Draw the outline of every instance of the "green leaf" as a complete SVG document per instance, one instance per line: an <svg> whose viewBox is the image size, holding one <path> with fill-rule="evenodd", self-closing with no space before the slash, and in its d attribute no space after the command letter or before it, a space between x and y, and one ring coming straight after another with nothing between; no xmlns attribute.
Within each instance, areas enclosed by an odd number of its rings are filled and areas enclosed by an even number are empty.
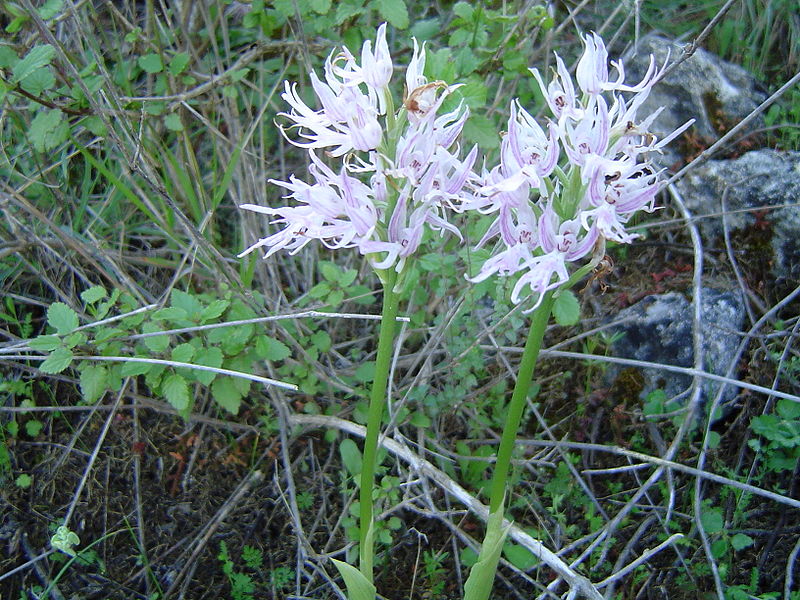
<svg viewBox="0 0 800 600"><path fill-rule="evenodd" d="M24 78L20 83L21 88L27 92L35 96L41 96L43 92L52 88L56 85L56 80L50 67L42 67Z"/></svg>
<svg viewBox="0 0 800 600"><path fill-rule="evenodd" d="M463 137L471 143L477 143L482 149L492 149L498 145L499 139L498 129L492 121L483 115L471 115L464 126L463 133Z"/></svg>
<svg viewBox="0 0 800 600"><path fill-rule="evenodd" d="M42 335L30 340L28 344L31 349L42 352L50 352L61 346L61 341L59 337L54 335Z"/></svg>
<svg viewBox="0 0 800 600"><path fill-rule="evenodd" d="M183 52L177 54L171 59L168 67L169 71L173 76L177 76L185 70L188 65L190 61L190 54Z"/></svg>
<svg viewBox="0 0 800 600"><path fill-rule="evenodd" d="M487 531L476 563L472 568L464 588L464 600L488 600L494 583L497 567L510 526L503 528L503 512L502 508L490 514L487 526Z"/></svg>
<svg viewBox="0 0 800 600"><path fill-rule="evenodd" d="M47 312L47 323L54 328L58 335L65 335L75 330L79 326L78 317L74 310L64 303L56 302L51 305Z"/></svg>
<svg viewBox="0 0 800 600"><path fill-rule="evenodd" d="M170 341L170 335L159 335L155 336L142 338L142 340L146 347L153 352L158 353L164 352L168 348ZM162 330L156 323L148 322L142 326L143 333L154 333Z"/></svg>
<svg viewBox="0 0 800 600"><path fill-rule="evenodd" d="M351 285L355 280L358 274L357 270L353 269L349 269L341 273L338 283L341 288L345 288Z"/></svg>
<svg viewBox="0 0 800 600"><path fill-rule="evenodd" d="M324 15L330 11L332 0L310 0L310 5L313 10L318 13Z"/></svg>
<svg viewBox="0 0 800 600"><path fill-rule="evenodd" d="M356 370L354 374L357 380L362 383L367 383L371 382L374 378L375 368L375 361L368 361L362 363Z"/></svg>
<svg viewBox="0 0 800 600"><path fill-rule="evenodd" d="M318 331L310 336L310 340L314 347L315 347L321 352L325 352L329 351L332 345L332 341L330 335L325 331Z"/></svg>
<svg viewBox="0 0 800 600"><path fill-rule="evenodd" d="M736 533L731 539L731 546L737 551L741 550L754 544L754 539L747 535L740 533Z"/></svg>
<svg viewBox="0 0 800 600"><path fill-rule="evenodd" d="M259 357L264 360L277 361L283 360L290 356L291 352L290 348L280 341L265 335L260 335L256 340L256 352Z"/></svg>
<svg viewBox="0 0 800 600"><path fill-rule="evenodd" d="M64 114L58 109L52 109L39 111L32 121L28 129L27 136L36 151L41 152L45 152L53 149L66 140L69 134L69 126L64 120Z"/></svg>
<svg viewBox="0 0 800 600"><path fill-rule="evenodd" d="M183 309L187 317L192 320L198 320L203 310L202 303L193 295L178 289L173 289L170 298L172 307Z"/></svg>
<svg viewBox="0 0 800 600"><path fill-rule="evenodd" d="M19 61L19 58L12 48L4 45L5 46L0 46L0 68L5 69L9 69L15 64Z"/></svg>
<svg viewBox="0 0 800 600"><path fill-rule="evenodd" d="M569 290L561 290L558 294L553 305L553 314L557 323L562 326L570 326L574 325L579 321L580 315L580 306L577 297Z"/></svg>
<svg viewBox="0 0 800 600"><path fill-rule="evenodd" d="M345 582L348 600L375 600L376 588L358 569L344 562L339 561L335 559L331 559Z"/></svg>
<svg viewBox="0 0 800 600"><path fill-rule="evenodd" d="M207 321L215 319L221 316L231 303L227 300L219 299L212 302L202 310L200 321L204 323Z"/></svg>
<svg viewBox="0 0 800 600"><path fill-rule="evenodd" d="M467 2L461 1L452 6L452 10L454 14L468 22L472 21L474 13L474 8Z"/></svg>
<svg viewBox="0 0 800 600"><path fill-rule="evenodd" d="M361 473L362 469L362 454L353 440L348 437L341 442L339 450L343 463L350 474L355 477Z"/></svg>
<svg viewBox="0 0 800 600"><path fill-rule="evenodd" d="M538 559L531 551L524 547L513 543L506 543L503 549L503 552L508 561L518 569L525 571L536 565L539 561Z"/></svg>
<svg viewBox="0 0 800 600"><path fill-rule="evenodd" d="M11 83L19 83L32 74L43 67L48 66L55 54L55 50L52 45L39 45L35 46L20 60L13 66Z"/></svg>
<svg viewBox="0 0 800 600"><path fill-rule="evenodd" d="M43 427L43 423L38 420L34 419L26 422L25 427L26 432L29 437L34 438L39 435Z"/></svg>
<svg viewBox="0 0 800 600"><path fill-rule="evenodd" d="M218 368L221 367L223 360L223 352L217 347L211 347L200 349L195 357L194 364ZM217 375L215 372L195 370L193 373L195 378L204 385L209 386Z"/></svg>
<svg viewBox="0 0 800 600"><path fill-rule="evenodd" d="M221 377L214 380L211 386L212 395L215 401L226 410L232 414L237 414L241 403L242 396L231 377Z"/></svg>
<svg viewBox="0 0 800 600"><path fill-rule="evenodd" d="M339 279L341 272L340 268L334 263L328 261L324 261L319 263L320 271L325 280L330 282L337 283Z"/></svg>
<svg viewBox="0 0 800 600"><path fill-rule="evenodd" d="M92 304L102 299L106 296L106 290L101 286L94 286L89 288L81 293L80 296L84 303L88 305Z"/></svg>
<svg viewBox="0 0 800 600"><path fill-rule="evenodd" d="M172 361L187 363L191 361L195 353L195 347L188 343L183 343L172 349L171 356Z"/></svg>
<svg viewBox="0 0 800 600"><path fill-rule="evenodd" d="M365 10L365 5L361 2L355 2L351 3L347 2L341 2L337 4L335 19L335 24L340 25L345 21L355 16L362 14Z"/></svg>
<svg viewBox="0 0 800 600"><path fill-rule="evenodd" d="M712 534L721 532L724 527L724 521L722 513L719 509L715 508L710 509L705 509L701 515L701 522L707 534Z"/></svg>
<svg viewBox="0 0 800 600"><path fill-rule="evenodd" d="M45 373L52 374L59 373L67 368L73 360L73 353L69 350L67 348L59 347L51 353L49 357L39 366L39 370Z"/></svg>
<svg viewBox="0 0 800 600"><path fill-rule="evenodd" d="M25 473L18 476L15 481L15 485L20 488L25 489L29 487L32 483L32 479L30 475Z"/></svg>
<svg viewBox="0 0 800 600"><path fill-rule="evenodd" d="M156 54L150 54L139 57L138 62L139 67L149 74L153 74L160 73L163 69L163 64L160 55Z"/></svg>
<svg viewBox="0 0 800 600"><path fill-rule="evenodd" d="M786 399L779 399L776 406L776 410L779 415L785 419L790 420L794 420L800 418L800 402L796 402Z"/></svg>
<svg viewBox="0 0 800 600"><path fill-rule="evenodd" d="M178 132L185 130L180 117L177 113L173 113L166 116L164 120L164 123L167 129L171 131Z"/></svg>
<svg viewBox="0 0 800 600"><path fill-rule="evenodd" d="M409 17L406 5L405 0L375 0L374 4L377 8L379 13L389 24L398 29L406 29L409 25Z"/></svg>
<svg viewBox="0 0 800 600"><path fill-rule="evenodd" d="M80 387L84 402L89 403L93 403L100 399L107 387L108 375L106 367L99 365L87 365L82 368L80 375Z"/></svg>
<svg viewBox="0 0 800 600"><path fill-rule="evenodd" d="M163 381L161 389L168 402L178 411L185 411L189 406L190 402L188 385L185 379L180 374L171 374Z"/></svg>
<svg viewBox="0 0 800 600"><path fill-rule="evenodd" d="M182 308L173 306L160 309L156 311L151 315L154 320L168 320L173 322L186 320L188 316L185 310Z"/></svg>
<svg viewBox="0 0 800 600"><path fill-rule="evenodd" d="M42 20L48 20L57 16L61 13L63 6L63 0L47 0L37 11Z"/></svg>
<svg viewBox="0 0 800 600"><path fill-rule="evenodd" d="M155 365L149 362L131 361L125 361L120 370L120 375L123 377L133 377L149 373L150 371Z"/></svg>

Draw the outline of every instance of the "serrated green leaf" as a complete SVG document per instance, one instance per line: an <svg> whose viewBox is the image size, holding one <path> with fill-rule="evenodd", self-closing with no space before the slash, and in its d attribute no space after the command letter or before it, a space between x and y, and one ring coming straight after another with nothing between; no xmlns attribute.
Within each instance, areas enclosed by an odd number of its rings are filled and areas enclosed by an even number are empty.
<svg viewBox="0 0 800 600"><path fill-rule="evenodd" d="M186 320L188 316L185 310L182 308L172 306L163 308L156 311L151 315L154 320L160 320L181 321Z"/></svg>
<svg viewBox="0 0 800 600"><path fill-rule="evenodd" d="M202 310L201 317L201 322L204 323L207 321L220 317L229 306L230 304L229 300L219 299L212 302Z"/></svg>
<svg viewBox="0 0 800 600"><path fill-rule="evenodd" d="M362 468L362 454L353 440L348 437L341 442L339 449L343 464L344 464L348 472L354 477L360 475Z"/></svg>
<svg viewBox="0 0 800 600"><path fill-rule="evenodd" d="M63 344L66 348L71 349L80 344L84 344L87 340L86 334L82 332L78 331L70 334L66 336L63 340Z"/></svg>
<svg viewBox="0 0 800 600"><path fill-rule="evenodd" d="M31 349L42 352L50 352L61 346L61 341L59 337L54 335L42 335L32 339L27 343Z"/></svg>
<svg viewBox="0 0 800 600"><path fill-rule="evenodd" d="M152 363L140 361L125 361L120 370L120 375L123 377L133 377L146 374L156 365Z"/></svg>
<svg viewBox="0 0 800 600"><path fill-rule="evenodd" d="M66 348L61 347L54 350L46 360L39 366L39 370L45 373L52 374L60 373L68 367L72 361L74 356L72 352Z"/></svg>
<svg viewBox="0 0 800 600"><path fill-rule="evenodd" d="M169 347L170 339L170 335L159 335L155 336L142 338L142 340L146 347L153 352L159 353L164 351ZM162 330L156 323L148 322L142 326L143 333L154 333Z"/></svg>
<svg viewBox="0 0 800 600"><path fill-rule="evenodd" d="M755 540L751 537L745 534L737 533L731 539L731 546L737 551L741 550L754 544Z"/></svg>
<svg viewBox="0 0 800 600"><path fill-rule="evenodd" d="M234 383L233 378L229 377L220 377L215 379L211 385L211 392L214 399L219 405L232 414L237 414L241 403L242 396Z"/></svg>
<svg viewBox="0 0 800 600"><path fill-rule="evenodd" d="M406 29L409 25L409 16L405 0L375 0L374 4L377 8L379 13L389 24L398 29Z"/></svg>
<svg viewBox="0 0 800 600"><path fill-rule="evenodd" d="M341 269L334 263L328 261L324 261L319 263L320 272L325 280L335 283L338 282L339 277L341 273Z"/></svg>
<svg viewBox="0 0 800 600"><path fill-rule="evenodd" d="M794 420L800 418L800 403L785 399L779 399L776 406L776 412L783 418L789 420Z"/></svg>
<svg viewBox="0 0 800 600"><path fill-rule="evenodd" d="M2 45L4 46L0 46L0 68L5 69L10 69L15 64L19 61L19 57L10 46Z"/></svg>
<svg viewBox="0 0 800 600"><path fill-rule="evenodd" d="M47 313L47 323L54 328L58 335L65 335L75 330L79 325L77 313L67 305L60 302L56 302L49 307Z"/></svg>
<svg viewBox="0 0 800 600"><path fill-rule="evenodd" d="M34 419L26 422L25 427L27 435L33 438L39 435L43 427L43 423L38 420Z"/></svg>
<svg viewBox="0 0 800 600"><path fill-rule="evenodd" d="M13 66L12 71L12 83L19 83L36 71L44 67L50 63L55 54L55 49L50 44L34 46L28 53Z"/></svg>
<svg viewBox="0 0 800 600"><path fill-rule="evenodd" d="M173 289L170 296L171 306L179 308L185 311L187 318L194 320L198 319L202 312L203 308L199 300L193 295L178 289Z"/></svg>
<svg viewBox="0 0 800 600"><path fill-rule="evenodd" d="M173 373L166 377L162 383L161 390L168 402L178 411L184 411L190 406L189 390L186 380L179 374Z"/></svg>
<svg viewBox="0 0 800 600"><path fill-rule="evenodd" d="M352 284L355 280L359 272L355 269L349 269L346 271L342 272L339 278L338 283L341 288L346 288Z"/></svg>
<svg viewBox="0 0 800 600"><path fill-rule="evenodd" d="M576 296L569 290L561 290L554 302L552 311L555 319L558 324L562 326L570 326L574 325L579 321L580 315L580 305Z"/></svg>
<svg viewBox="0 0 800 600"><path fill-rule="evenodd" d="M468 22L472 21L474 13L474 9L468 2L461 1L452 6L452 11L454 14Z"/></svg>
<svg viewBox="0 0 800 600"><path fill-rule="evenodd" d="M325 331L318 331L310 336L311 343L321 352L325 352L329 351L332 345L332 341L330 335Z"/></svg>
<svg viewBox="0 0 800 600"><path fill-rule="evenodd" d="M195 347L188 343L183 343L172 349L171 356L172 361L187 363L191 361L195 353Z"/></svg>
<svg viewBox="0 0 800 600"><path fill-rule="evenodd" d="M215 347L200 349L195 357L195 364L217 368L221 367L223 360L223 353L219 348ZM207 386L214 380L217 374L213 372L207 371L196 370L193 375L198 381Z"/></svg>
<svg viewBox="0 0 800 600"><path fill-rule="evenodd" d="M27 137L37 152L45 152L53 149L66 140L69 134L69 125L65 122L63 113L58 109L40 110L31 122L27 133Z"/></svg>
<svg viewBox="0 0 800 600"><path fill-rule="evenodd" d="M347 590L347 596L349 600L374 600L376 596L376 588L358 569L344 562L339 561L335 559L331 559L345 582Z"/></svg>
<svg viewBox="0 0 800 600"><path fill-rule="evenodd" d="M188 65L190 61L190 56L187 52L182 52L177 54L171 59L168 67L169 71L173 76L177 76L185 70Z"/></svg>
<svg viewBox="0 0 800 600"><path fill-rule="evenodd" d="M84 303L88 305L92 304L104 298L107 293L105 289L101 286L94 286L89 288L81 293L80 296Z"/></svg>
<svg viewBox="0 0 800 600"><path fill-rule="evenodd" d="M80 375L80 385L83 401L90 404L99 400L107 388L108 374L106 367L99 365L87 365L82 368Z"/></svg>
<svg viewBox="0 0 800 600"><path fill-rule="evenodd" d="M365 11L365 6L363 2L341 2L337 4L335 18L334 20L336 25L341 25L344 21L361 14Z"/></svg>
<svg viewBox="0 0 800 600"><path fill-rule="evenodd" d="M139 57L137 63L141 69L150 74L160 73L163 69L163 64L160 55L153 53Z"/></svg>
<svg viewBox="0 0 800 600"><path fill-rule="evenodd" d="M56 79L52 72L51 68L46 66L38 69L31 73L20 82L20 87L27 92L35 96L41 96L47 90L49 90L56 85Z"/></svg>
<svg viewBox="0 0 800 600"><path fill-rule="evenodd" d="M257 338L256 343L258 356L264 360L277 361L283 360L290 356L291 352L290 348L280 341L269 336L263 335Z"/></svg>
<svg viewBox="0 0 800 600"><path fill-rule="evenodd" d="M330 10L332 2L331 0L310 0L310 5L313 10L318 13L322 15L327 14Z"/></svg>
<svg viewBox="0 0 800 600"><path fill-rule="evenodd" d="M701 522L707 534L712 534L721 532L724 527L724 521L722 513L718 508L705 508L701 515Z"/></svg>
<svg viewBox="0 0 800 600"><path fill-rule="evenodd" d="M491 149L497 146L499 139L498 129L492 121L483 115L471 115L464 127L462 135L468 142L477 144L484 149Z"/></svg>

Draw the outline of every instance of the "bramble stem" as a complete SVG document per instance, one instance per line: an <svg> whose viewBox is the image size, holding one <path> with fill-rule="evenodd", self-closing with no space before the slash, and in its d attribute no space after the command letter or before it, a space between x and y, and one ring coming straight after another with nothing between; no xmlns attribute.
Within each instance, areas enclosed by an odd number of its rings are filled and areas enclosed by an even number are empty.
<svg viewBox="0 0 800 600"><path fill-rule="evenodd" d="M493 513L500 509L506 492L506 486L511 459L532 378L546 328L549 321L554 301L553 292L548 292L540 305L534 312L531 325L517 375L517 379L507 411L506 421L498 450L490 487L490 512Z"/></svg>
<svg viewBox="0 0 800 600"><path fill-rule="evenodd" d="M369 406L366 437L364 444L360 485L360 530L359 567L362 574L371 582L373 581L373 537L372 533L373 507L372 493L374 488L377 444L380 431L387 390L399 303L398 294L393 290L398 276L392 267L379 274L383 284L383 305L374 376Z"/></svg>

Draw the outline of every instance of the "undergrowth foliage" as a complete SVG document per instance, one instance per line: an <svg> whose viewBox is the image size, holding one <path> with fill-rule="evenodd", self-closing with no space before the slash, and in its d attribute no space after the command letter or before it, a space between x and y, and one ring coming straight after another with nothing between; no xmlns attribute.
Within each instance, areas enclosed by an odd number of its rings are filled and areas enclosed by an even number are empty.
<svg viewBox="0 0 800 600"><path fill-rule="evenodd" d="M337 164L324 150L305 160L274 125L287 125L284 81L296 82L296 105L318 110L309 72L323 73L331 49L345 47L358 62L381 22L395 65L407 65L426 48L419 85L448 83L438 114L466 118L450 157L465 162L473 148L478 156L468 168L480 179L501 158L532 119L551 113L555 50L573 74L588 31L599 31L616 57L635 36L654 29L691 40L725 3L589 3L574 7L518 3L292 0L273 2L85 2L15 0L0 7L0 357L0 540L9 551L0 558L0 597L146 597L333 598L345 586L328 559L356 561L363 540L363 437L379 355L375 320L385 293L369 262L394 269L404 258L402 241L380 231L370 240L400 245L344 254L309 244L295 256L235 256L277 227L238 206L285 207L284 189ZM752 391L710 428L686 425L684 404L659 390L640 400L635 376L624 370L611 381L599 361L571 358L541 360L535 383L523 397L520 440L513 448L505 511L516 527L492 546L500 568L494 597L562 597L570 593L530 540L542 541L609 598L797 599L797 466L800 455L800 403ZM524 215L475 178L471 192L492 200L458 221L458 233L425 230L396 285L399 343L391 351L389 401L379 416L390 448L377 450L372 500L375 586L388 598L462 598L469 570L478 563L486 522L468 501L490 502L497 441L506 419L529 319L509 298L524 270L502 278L483 277L494 268L491 238L508 250L519 240L496 232L524 234ZM601 326L627 298L643 294L689 242L685 231L651 223L645 245L606 247L609 260L557 300L544 344L595 356L611 354L612 341ZM795 2L739 2L712 28L704 46L743 65L774 90L797 71L800 53ZM777 313L768 330L755 330L737 378L798 397L800 368L793 345L797 327L796 300ZM797 150L800 97L792 90L766 113L769 144ZM415 92L395 67L394 109L398 110ZM675 439L674 468L648 482ZM507 169L489 182L505 195L515 179ZM555 186L577 185L578 177L542 173ZM569 232L545 229L543 238L555 248ZM527 186L549 190L526 169ZM538 68L543 86L528 71Z"/></svg>

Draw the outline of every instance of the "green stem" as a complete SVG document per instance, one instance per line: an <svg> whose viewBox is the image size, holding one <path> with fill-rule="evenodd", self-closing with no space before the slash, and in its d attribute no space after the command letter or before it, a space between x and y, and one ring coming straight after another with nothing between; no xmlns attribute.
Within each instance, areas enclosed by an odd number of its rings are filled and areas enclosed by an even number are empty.
<svg viewBox="0 0 800 600"><path fill-rule="evenodd" d="M373 581L373 504L372 493L374 488L377 444L380 431L387 390L399 303L398 295L394 289L398 274L391 268L379 274L383 284L383 305L374 377L369 406L366 436L364 446L360 487L360 532L359 567L362 574L371 582Z"/></svg>
<svg viewBox="0 0 800 600"><path fill-rule="evenodd" d="M504 500L510 463L533 374L547 324L550 317L554 301L553 292L548 292L540 305L534 312L531 326L520 364L515 385L510 403L507 409L507 416L498 451L490 488L490 512L494 513L501 508Z"/></svg>

